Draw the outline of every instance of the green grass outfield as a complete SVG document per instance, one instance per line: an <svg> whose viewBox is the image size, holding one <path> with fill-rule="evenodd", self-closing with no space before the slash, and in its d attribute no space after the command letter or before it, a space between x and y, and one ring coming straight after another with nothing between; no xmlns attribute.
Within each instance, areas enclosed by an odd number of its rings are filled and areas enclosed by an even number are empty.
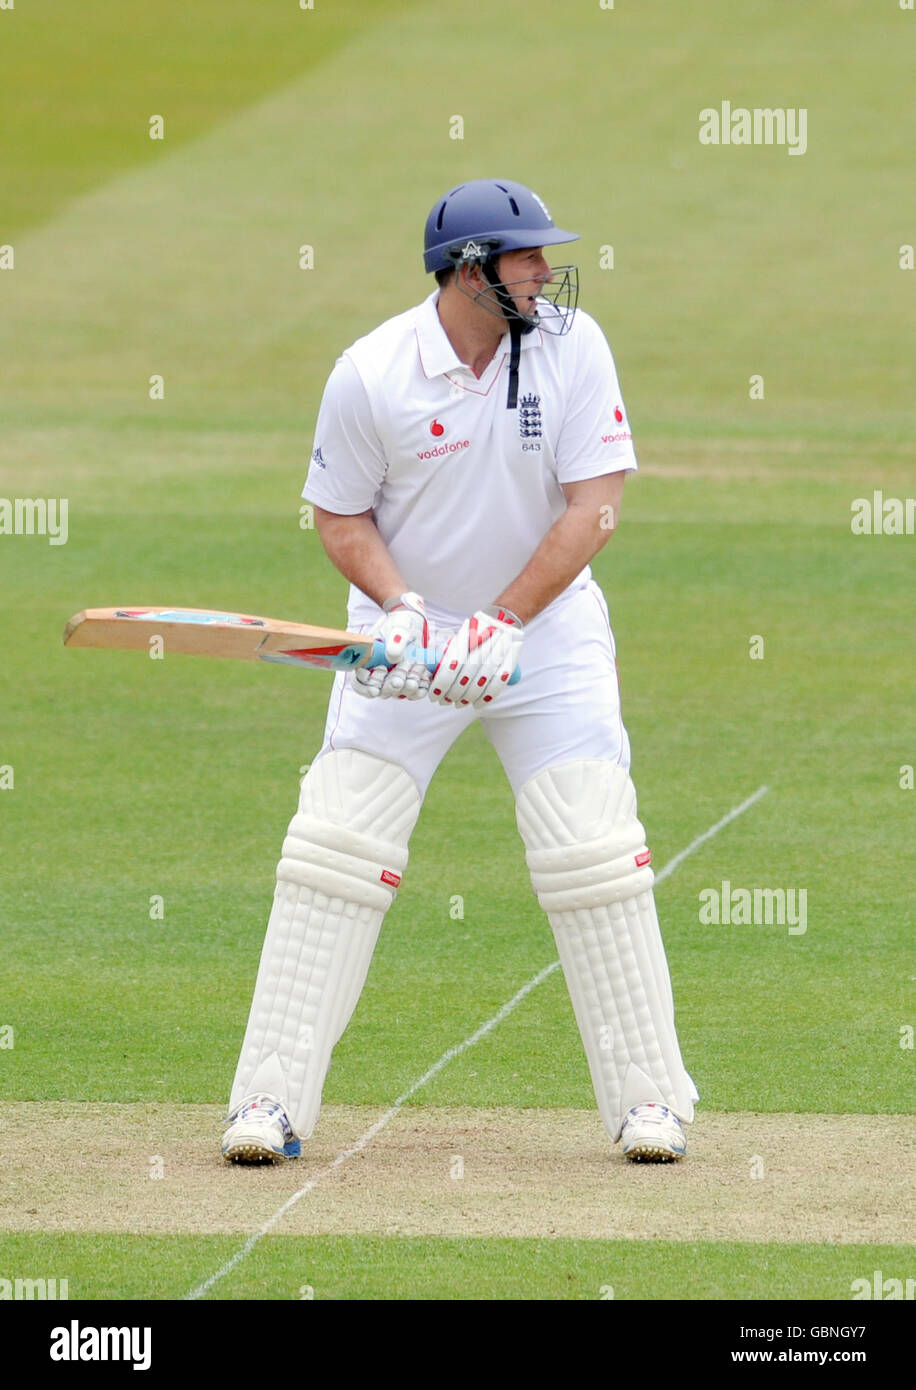
<svg viewBox="0 0 916 1390"><path fill-rule="evenodd" d="M530 1300L849 1300L854 1280L902 1266L911 1255L910 1247L874 1245L833 1248L800 1244L721 1242L543 1240L267 1237L235 1273L230 1288L208 1295L225 1299L315 1301L351 1299ZM181 1299L235 1253L239 1243L226 1237L63 1236L6 1238L2 1248L6 1264L32 1272L53 1267L68 1281L70 1299Z"/></svg>
<svg viewBox="0 0 916 1390"><path fill-rule="evenodd" d="M419 260L423 217L436 194L464 178L503 173L536 186L561 224L577 228L582 304L602 322L614 350L643 471L627 484L622 527L595 565L615 623L640 809L659 868L762 784L769 793L663 882L658 893L685 1057L708 1109L849 1114L913 1112L915 1051L900 1045L914 1017L910 855L916 793L901 787L901 768L914 763L912 608L914 536L853 536L853 498L913 493L915 272L898 268L898 247L916 241L916 187L908 109L916 14L859 0L794 7L712 0L701 8L501 1L489 9L485 40L438 5L231 3L50 4L0 12L0 121L5 132L0 244L14 246L15 268L0 271L0 496L68 498L69 541L0 534L0 770L0 948L0 1021L15 1043L0 1049L0 1094L13 1100L222 1102L236 1064L284 830L323 727L327 680L291 670L63 650L63 621L82 606L164 601L343 623L345 590L298 511L320 389L337 354L360 333L429 293ZM451 752L432 787L412 845L411 866L325 1089L328 1102L387 1106L554 958L553 940L528 883L507 781L476 730ZM635 1242L283 1237L269 1236L220 1286L224 1298L292 1298L302 1282L333 1298L594 1298L607 1282L624 1298L837 1298L872 1267L913 1274L913 1247L760 1245ZM556 972L491 1035L446 1067L410 1104L587 1108L594 1102L565 987ZM227 1237L113 1237L0 1234L0 1272L50 1263L90 1297L174 1298L218 1267L240 1243ZM806 108L808 150L700 146L697 112L727 99L734 105ZM727 879L735 886L806 888L808 931L699 924L698 893ZM165 140L147 138L151 115L164 116ZM314 247L314 269L297 268L301 245ZM164 399L148 398L152 375L164 377Z"/></svg>

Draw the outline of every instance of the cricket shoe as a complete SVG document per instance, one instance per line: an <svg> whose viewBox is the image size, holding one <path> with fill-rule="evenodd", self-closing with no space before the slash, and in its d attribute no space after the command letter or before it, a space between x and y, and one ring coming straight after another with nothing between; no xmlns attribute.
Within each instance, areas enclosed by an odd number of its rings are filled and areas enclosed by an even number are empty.
<svg viewBox="0 0 916 1390"><path fill-rule="evenodd" d="M258 1094L245 1100L228 1116L221 1148L223 1157L228 1161L239 1163L264 1163L287 1158L300 1157L301 1147L299 1139L295 1137L285 1110L276 1098L267 1094Z"/></svg>
<svg viewBox="0 0 916 1390"><path fill-rule="evenodd" d="M681 1123L665 1105L650 1103L631 1108L624 1121L621 1136L622 1147L624 1156L634 1161L653 1162L667 1162L686 1157L686 1135Z"/></svg>

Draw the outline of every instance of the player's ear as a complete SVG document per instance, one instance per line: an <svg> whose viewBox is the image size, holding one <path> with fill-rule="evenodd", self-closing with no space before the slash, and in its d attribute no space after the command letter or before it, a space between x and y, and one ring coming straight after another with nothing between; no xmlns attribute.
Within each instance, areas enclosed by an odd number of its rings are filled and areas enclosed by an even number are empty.
<svg viewBox="0 0 916 1390"><path fill-rule="evenodd" d="M479 263L475 261L458 267L458 276L464 275L464 284L476 293L486 288L487 282Z"/></svg>

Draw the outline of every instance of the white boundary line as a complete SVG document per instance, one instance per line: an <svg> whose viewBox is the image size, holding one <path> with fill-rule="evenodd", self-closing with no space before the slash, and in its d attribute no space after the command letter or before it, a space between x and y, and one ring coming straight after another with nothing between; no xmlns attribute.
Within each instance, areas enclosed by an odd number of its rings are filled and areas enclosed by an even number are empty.
<svg viewBox="0 0 916 1390"><path fill-rule="evenodd" d="M207 1279L184 1296L185 1300L202 1299L212 1287L240 1264L255 1247L305 1195L311 1191L329 1174L366 1148L380 1131L392 1120L407 1101L457 1057L477 1043L509 1016L523 999L560 967L560 960L555 960L530 980L492 1017L461 1043L447 1050L426 1072L398 1097L389 1109L349 1148L343 1151L297 1191L251 1236L230 1259ZM672 874L686 858L764 796L769 788L764 785L674 856L655 876L656 886Z"/></svg>

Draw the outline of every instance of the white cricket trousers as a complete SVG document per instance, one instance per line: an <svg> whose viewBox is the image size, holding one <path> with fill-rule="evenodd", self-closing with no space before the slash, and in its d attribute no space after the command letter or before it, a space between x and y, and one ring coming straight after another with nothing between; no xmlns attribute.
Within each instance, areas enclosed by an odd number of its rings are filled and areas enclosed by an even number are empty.
<svg viewBox="0 0 916 1390"><path fill-rule="evenodd" d="M338 674L330 697L323 747L318 756L332 749L357 748L399 764L409 772L423 797L436 769L458 736L477 718L496 751L516 796L528 780L550 766L580 759L605 759L630 770L630 745L621 717L615 644L603 595L594 580L562 597L526 626L520 661L522 677L516 686L506 687L490 705L460 710L425 700L368 699L354 691L346 674ZM455 628L436 630L438 646Z"/></svg>

